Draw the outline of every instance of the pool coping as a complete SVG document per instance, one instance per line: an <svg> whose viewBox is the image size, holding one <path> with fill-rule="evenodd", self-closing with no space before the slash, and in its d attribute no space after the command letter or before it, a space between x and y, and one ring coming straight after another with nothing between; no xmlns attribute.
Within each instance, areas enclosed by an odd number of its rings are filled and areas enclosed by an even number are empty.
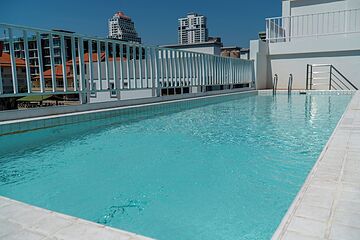
<svg viewBox="0 0 360 240"><path fill-rule="evenodd" d="M133 110L149 107L164 106L179 103L189 102L199 100L210 99L222 97L231 96L253 94L257 94L258 90L241 89L236 91L226 92L209 93L209 95L194 96L187 98L168 100L170 99L136 104L131 105L117 106L109 108L94 109L65 113L31 117L20 119L6 120L0 121L0 136L4 135L17 133L64 125L95 120L103 119L119 115L121 111L132 109Z"/></svg>
<svg viewBox="0 0 360 240"><path fill-rule="evenodd" d="M37 207L8 198L0 196L0 239L16 239L21 240L25 239L30 240L43 240L47 239L58 240L68 240L72 239L83 240L96 240L100 239L115 240L151 240L151 238L146 237L118 229L106 226L78 218Z"/></svg>
<svg viewBox="0 0 360 240"><path fill-rule="evenodd" d="M338 239L347 240L360 239L360 132L360 91L356 91L323 150L291 205L271 239L273 240L328 239Z"/></svg>

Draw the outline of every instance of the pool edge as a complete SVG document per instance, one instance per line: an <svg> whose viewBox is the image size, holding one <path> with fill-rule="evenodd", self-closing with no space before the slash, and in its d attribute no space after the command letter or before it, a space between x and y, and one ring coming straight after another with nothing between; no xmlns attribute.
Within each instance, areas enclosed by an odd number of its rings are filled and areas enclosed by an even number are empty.
<svg viewBox="0 0 360 240"><path fill-rule="evenodd" d="M344 191L342 184L351 186L356 179L344 181L346 172L344 172L347 157L349 152L358 152L360 157L360 146L357 146L351 138L354 128L360 129L359 125L360 121L360 91L356 91L331 135L301 188L278 226L271 239L275 240L315 238L316 239L333 239L332 236L344 236L344 234L353 234L352 232L346 233L351 227L358 234L360 234L360 228L353 227L340 222L345 222L350 215L346 212L340 217L341 219L337 221L334 217L339 200ZM317 216L316 209L324 210L323 213L329 210L329 214L325 221L319 220L321 217ZM318 170L330 167L336 171L334 174L325 175L327 171L323 171ZM303 207L315 210L313 213L304 213ZM330 205L328 204L330 200L324 200L324 197L332 197ZM311 187L319 189L317 192L311 191ZM336 189L332 189L330 185L336 185ZM313 203L308 203L311 198ZM360 137L360 131L356 134ZM347 142L341 142L347 138ZM358 124L353 123L358 121ZM329 184L329 186L324 185Z"/></svg>

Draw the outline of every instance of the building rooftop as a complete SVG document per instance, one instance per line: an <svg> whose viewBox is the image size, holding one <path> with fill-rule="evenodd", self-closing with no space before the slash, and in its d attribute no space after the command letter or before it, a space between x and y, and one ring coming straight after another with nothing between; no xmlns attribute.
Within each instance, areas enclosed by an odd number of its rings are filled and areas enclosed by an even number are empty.
<svg viewBox="0 0 360 240"><path fill-rule="evenodd" d="M128 16L123 13L125 12L120 11L116 13L115 12L114 17L124 18L123 19L131 20L132 19Z"/></svg>
<svg viewBox="0 0 360 240"><path fill-rule="evenodd" d="M0 51L0 66L3 67L11 67L11 61L10 54L6 53L1 53ZM25 67L26 65L25 61L19 58L16 58L16 66L19 67Z"/></svg>

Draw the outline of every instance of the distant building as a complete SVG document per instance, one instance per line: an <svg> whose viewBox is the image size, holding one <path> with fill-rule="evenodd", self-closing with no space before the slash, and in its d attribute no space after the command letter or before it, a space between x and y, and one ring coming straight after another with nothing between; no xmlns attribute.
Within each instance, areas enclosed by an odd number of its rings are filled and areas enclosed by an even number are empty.
<svg viewBox="0 0 360 240"><path fill-rule="evenodd" d="M178 44L190 44L207 42L209 40L208 38L207 19L206 17L202 15L198 15L197 13L190 13L186 16L188 17L178 19Z"/></svg>
<svg viewBox="0 0 360 240"><path fill-rule="evenodd" d="M267 32L263 31L258 33L259 37L259 39L263 41L264 42L266 42L266 33Z"/></svg>
<svg viewBox="0 0 360 240"><path fill-rule="evenodd" d="M131 18L127 16L122 12L116 12L112 18L108 20L109 33L108 37L111 38L129 42L141 43L141 39L136 31L134 23L131 19Z"/></svg>
<svg viewBox="0 0 360 240"><path fill-rule="evenodd" d="M250 52L249 48L243 48L235 46L230 46L232 47L222 47L221 50L221 56L225 57L238 58L242 59L249 60L250 56Z"/></svg>
<svg viewBox="0 0 360 240"><path fill-rule="evenodd" d="M160 47L169 48L183 50L189 51L191 52L202 53L220 56L221 52L221 49L223 45L221 41L221 38L218 37L214 38L210 37L209 40L210 41L197 43L187 44L186 44L164 45Z"/></svg>
<svg viewBox="0 0 360 240"><path fill-rule="evenodd" d="M236 58L240 58L240 50L241 48L236 46L233 46L229 47L222 47L221 50L221 56L226 57Z"/></svg>
<svg viewBox="0 0 360 240"><path fill-rule="evenodd" d="M246 60L250 60L250 48L241 48L240 51L240 58Z"/></svg>
<svg viewBox="0 0 360 240"><path fill-rule="evenodd" d="M39 66L38 49L36 36L32 36L27 38L28 46L29 57L30 71L32 77L39 76ZM50 51L49 38L48 34L41 34L41 39L40 43L42 55L42 59L44 70L51 69L51 58ZM24 41L25 43L23 36L18 38L13 39L14 49L14 54L15 58L25 59L25 50ZM62 64L61 54L60 37L56 35L53 35L53 48L54 66ZM65 53L65 57L66 61L71 59L71 38L65 35L64 39ZM3 42L3 52L10 53L10 49L8 40ZM64 30L60 30L54 29L53 31L72 34L73 32Z"/></svg>
<svg viewBox="0 0 360 240"><path fill-rule="evenodd" d="M11 58L9 54L4 52L0 52L0 74L1 88L0 90L4 93L12 93L13 91L12 73L11 62ZM16 68L16 72L18 83L18 91L21 92L26 92L27 88L26 81L26 65L24 60L17 58L15 58Z"/></svg>

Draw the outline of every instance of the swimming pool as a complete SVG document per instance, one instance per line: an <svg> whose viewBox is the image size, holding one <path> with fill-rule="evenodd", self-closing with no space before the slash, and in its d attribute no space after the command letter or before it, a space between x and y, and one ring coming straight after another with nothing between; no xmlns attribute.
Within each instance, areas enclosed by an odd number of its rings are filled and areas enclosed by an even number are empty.
<svg viewBox="0 0 360 240"><path fill-rule="evenodd" d="M297 193L349 102L351 95L310 95L244 96L240 95L228 99L199 104L190 103L158 109L139 110L135 113L127 112L121 119L116 117L89 122L62 126L0 137L1 150L0 167L0 194L38 206L159 239L269 239Z"/></svg>

